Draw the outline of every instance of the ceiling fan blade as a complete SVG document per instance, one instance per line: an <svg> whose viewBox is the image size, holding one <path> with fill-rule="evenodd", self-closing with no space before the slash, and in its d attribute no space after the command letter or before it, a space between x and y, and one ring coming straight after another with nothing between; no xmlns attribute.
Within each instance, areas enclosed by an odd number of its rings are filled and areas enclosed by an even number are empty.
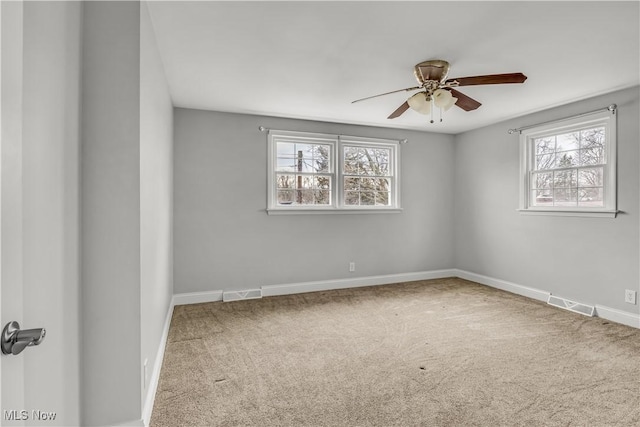
<svg viewBox="0 0 640 427"><path fill-rule="evenodd" d="M449 89L451 93L454 97L458 99L455 104L456 105L466 111L470 111L476 109L482 105L481 103L473 99L454 89Z"/></svg>
<svg viewBox="0 0 640 427"><path fill-rule="evenodd" d="M401 115L410 108L409 104L406 101L398 108L389 116L388 115L388 119L392 119L400 116Z"/></svg>
<svg viewBox="0 0 640 427"><path fill-rule="evenodd" d="M354 103L374 98L387 95L390 94L401 92L414 90L421 89L420 85L419 87L414 87L397 90L380 94L363 98L362 98L351 102Z"/></svg>
<svg viewBox="0 0 640 427"><path fill-rule="evenodd" d="M519 83L523 83L528 77L521 73L508 73L506 74L499 74L479 76L463 77L462 78L448 79L445 83L452 83L453 81L457 81L459 86L481 85L496 84Z"/></svg>

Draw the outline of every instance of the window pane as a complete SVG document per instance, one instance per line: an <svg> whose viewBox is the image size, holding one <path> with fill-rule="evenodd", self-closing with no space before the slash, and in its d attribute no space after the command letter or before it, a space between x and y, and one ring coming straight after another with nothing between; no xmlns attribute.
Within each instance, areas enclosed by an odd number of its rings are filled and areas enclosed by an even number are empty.
<svg viewBox="0 0 640 427"><path fill-rule="evenodd" d="M313 168L315 172L328 172L330 169L330 157L331 147L328 145L314 145L313 160Z"/></svg>
<svg viewBox="0 0 640 427"><path fill-rule="evenodd" d="M605 145L605 127L598 127L596 128L588 129L581 131L581 147L584 148L590 147L594 145Z"/></svg>
<svg viewBox="0 0 640 427"><path fill-rule="evenodd" d="M532 197L531 204L534 206L553 206L553 198L551 190L533 190L532 193Z"/></svg>
<svg viewBox="0 0 640 427"><path fill-rule="evenodd" d="M381 205L388 206L390 201L389 196L389 192L380 191L376 193L376 199L375 204L377 205Z"/></svg>
<svg viewBox="0 0 640 427"><path fill-rule="evenodd" d="M308 173L319 172L328 172L330 168L330 146L318 144L287 144L294 146L293 155L283 152L282 157L278 151L278 170L295 171Z"/></svg>
<svg viewBox="0 0 640 427"><path fill-rule="evenodd" d="M276 177L277 189L284 189L288 188L295 189L320 189L331 190L331 176L305 175L292 175L278 174Z"/></svg>
<svg viewBox="0 0 640 427"><path fill-rule="evenodd" d="M327 205L331 205L331 194L330 190L304 189L300 189L298 190L278 190L278 204L285 205L319 205L317 204Z"/></svg>
<svg viewBox="0 0 640 427"><path fill-rule="evenodd" d="M309 189L302 189L300 190L296 190L296 191L298 198L299 199L295 201L299 204L307 205L311 205L314 204L314 191Z"/></svg>
<svg viewBox="0 0 640 427"><path fill-rule="evenodd" d="M277 171L286 172L295 172L297 169L297 163L296 159L290 158L280 158L280 156L277 160Z"/></svg>
<svg viewBox="0 0 640 427"><path fill-rule="evenodd" d="M374 205L375 203L375 192L371 191L364 191L360 193L360 204L363 205Z"/></svg>
<svg viewBox="0 0 640 427"><path fill-rule="evenodd" d="M597 165L606 163L605 158L605 150L603 146L595 146L585 150L581 150L580 165Z"/></svg>
<svg viewBox="0 0 640 427"><path fill-rule="evenodd" d="M544 138L539 138L534 140L535 152L536 155L550 154L555 152L555 137L548 137Z"/></svg>
<svg viewBox="0 0 640 427"><path fill-rule="evenodd" d="M556 161L555 168L563 168L568 167L577 166L579 162L579 152L577 149L572 151L558 152L556 155Z"/></svg>
<svg viewBox="0 0 640 427"><path fill-rule="evenodd" d="M331 202L330 191L328 190L316 190L314 196L315 194L315 204L320 204L329 205Z"/></svg>
<svg viewBox="0 0 640 427"><path fill-rule="evenodd" d="M381 178L373 180L375 185L374 188L379 191L389 191L390 186L389 183L389 179Z"/></svg>
<svg viewBox="0 0 640 427"><path fill-rule="evenodd" d="M295 200L295 194L294 190L278 190L277 195L277 200L278 204L285 205L291 205Z"/></svg>
<svg viewBox="0 0 640 427"><path fill-rule="evenodd" d="M359 182L360 178L349 177L344 179L344 189L347 190L359 190L360 186Z"/></svg>
<svg viewBox="0 0 640 427"><path fill-rule="evenodd" d="M581 188L579 191L579 199L578 204L579 206L602 207L604 206L603 188Z"/></svg>
<svg viewBox="0 0 640 427"><path fill-rule="evenodd" d="M562 188L577 187L576 170L570 170L558 171L554 172L554 187L560 187Z"/></svg>
<svg viewBox="0 0 640 427"><path fill-rule="evenodd" d="M573 188L574 189L555 189L553 197L554 201L554 206L577 206L577 189Z"/></svg>
<svg viewBox="0 0 640 427"><path fill-rule="evenodd" d="M534 173L532 182L533 188L540 189L551 189L553 182L553 173L549 172L544 173Z"/></svg>
<svg viewBox="0 0 640 427"><path fill-rule="evenodd" d="M345 193L345 197L344 204L347 205L359 205L359 192L355 191L346 191Z"/></svg>
<svg viewBox="0 0 640 427"><path fill-rule="evenodd" d="M381 176L389 176L389 163L391 155L391 149L383 148L359 147L347 146L343 148L343 171L345 174L358 175Z"/></svg>
<svg viewBox="0 0 640 427"><path fill-rule="evenodd" d="M379 176L384 176L388 175L389 171L388 164L386 163L365 162L361 164L359 169L359 173L364 175Z"/></svg>
<svg viewBox="0 0 640 427"><path fill-rule="evenodd" d="M343 171L345 174L356 175L358 174L358 162L354 160L348 160L350 161L345 160L343 164Z"/></svg>
<svg viewBox="0 0 640 427"><path fill-rule="evenodd" d="M573 132L571 133L557 135L556 140L556 151L563 151L576 150L579 148L580 136L580 132Z"/></svg>
<svg viewBox="0 0 640 427"><path fill-rule="evenodd" d="M376 180L372 178L360 178L359 182L361 191L362 190L371 190L375 189L375 184Z"/></svg>
<svg viewBox="0 0 640 427"><path fill-rule="evenodd" d="M546 170L554 168L555 164L555 153L551 153L547 154L544 154L536 156L536 160L534 170Z"/></svg>
<svg viewBox="0 0 640 427"><path fill-rule="evenodd" d="M359 156L358 151L359 153L359 149L356 147L346 146L343 148L344 158L346 160L350 160L357 159Z"/></svg>
<svg viewBox="0 0 640 427"><path fill-rule="evenodd" d="M316 177L310 176L298 176L298 188L309 189L314 188L315 178Z"/></svg>
<svg viewBox="0 0 640 427"><path fill-rule="evenodd" d="M582 169L578 171L578 185L581 187L603 187L603 167L598 168L588 168Z"/></svg>
<svg viewBox="0 0 640 427"><path fill-rule="evenodd" d="M351 174L358 174L361 167L361 152L360 148L347 146L343 148L343 169L344 173Z"/></svg>
<svg viewBox="0 0 640 427"><path fill-rule="evenodd" d="M604 145L594 144L580 150L580 165L590 165L605 164L605 149Z"/></svg>
<svg viewBox="0 0 640 427"><path fill-rule="evenodd" d="M314 186L319 189L326 190L330 190L331 188L331 178L327 176L316 176Z"/></svg>
<svg viewBox="0 0 640 427"><path fill-rule="evenodd" d="M295 188L295 184L296 180L295 179L295 175L281 175L279 174L276 176L277 188Z"/></svg>
<svg viewBox="0 0 640 427"><path fill-rule="evenodd" d="M276 145L277 157L290 158L295 158L296 156L295 144L293 143L278 142Z"/></svg>
<svg viewBox="0 0 640 427"><path fill-rule="evenodd" d="M388 163L390 158L390 149L382 148L367 148L363 151L365 151L365 155L373 160L378 163Z"/></svg>

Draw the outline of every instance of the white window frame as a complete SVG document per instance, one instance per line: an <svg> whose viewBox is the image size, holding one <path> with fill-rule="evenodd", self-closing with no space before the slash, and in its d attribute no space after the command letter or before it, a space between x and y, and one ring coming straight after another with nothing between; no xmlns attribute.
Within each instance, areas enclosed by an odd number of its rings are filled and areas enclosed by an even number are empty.
<svg viewBox="0 0 640 427"><path fill-rule="evenodd" d="M395 213L403 211L400 205L400 142L396 140L314 133L274 130L269 130L267 141L268 145L267 186L267 214L290 214L373 213ZM330 145L330 169L327 174L331 176L331 205L278 205L277 200L276 177L277 153L276 146L278 142L292 142ZM390 190L390 202L388 206L372 205L347 205L343 203L344 197L343 164L343 148L349 146L390 148L389 170Z"/></svg>
<svg viewBox="0 0 640 427"><path fill-rule="evenodd" d="M519 211L524 214L571 216L607 217L615 217L617 213L617 152L616 129L616 110L606 110L581 115L527 128L520 133L520 198ZM531 183L534 170L534 152L533 141L538 138L557 135L598 126L605 126L605 155L606 161L603 174L603 207L575 206L564 207L560 206L532 206L531 201Z"/></svg>

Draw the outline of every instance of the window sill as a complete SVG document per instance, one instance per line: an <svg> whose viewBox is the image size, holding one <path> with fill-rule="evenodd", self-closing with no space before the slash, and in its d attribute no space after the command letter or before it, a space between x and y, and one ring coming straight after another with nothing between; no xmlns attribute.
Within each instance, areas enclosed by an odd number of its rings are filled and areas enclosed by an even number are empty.
<svg viewBox="0 0 640 427"><path fill-rule="evenodd" d="M555 216L584 217L594 217L611 218L615 218L620 211L614 210L601 210L595 211L583 210L563 210L555 209L557 210L547 209L518 209L519 212L524 215L532 215Z"/></svg>
<svg viewBox="0 0 640 427"><path fill-rule="evenodd" d="M289 215L326 214L377 214L400 213L404 210L401 208L361 208L357 209L335 208L272 208L266 209L267 215Z"/></svg>

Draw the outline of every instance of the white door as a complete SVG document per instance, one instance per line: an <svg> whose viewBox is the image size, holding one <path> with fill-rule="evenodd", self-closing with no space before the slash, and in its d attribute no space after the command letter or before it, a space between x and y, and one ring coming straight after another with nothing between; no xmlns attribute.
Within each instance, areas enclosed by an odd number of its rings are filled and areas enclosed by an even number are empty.
<svg viewBox="0 0 640 427"><path fill-rule="evenodd" d="M0 14L0 39L1 47L0 78L2 82L0 92L1 97L0 122L2 130L0 144L0 267L0 316L2 329L11 320L23 321L22 266L22 211L22 185L21 174L22 154L21 150L22 138L22 5L18 3L10 3L2 2ZM22 411L24 407L24 357L2 356L0 358L0 365L2 384L0 395L2 412L0 418L1 425L15 425L8 418L22 418L22 412L16 417L14 410Z"/></svg>
<svg viewBox="0 0 640 427"><path fill-rule="evenodd" d="M1 383L0 402L0 422L2 426L21 425L79 425L79 338L79 270L78 243L79 223L78 170L79 136L80 34L81 2L2 2L0 6L1 79L0 202L0 328L10 321L17 321L23 329L46 328L47 335L40 345L26 348L20 355L1 355L0 360Z"/></svg>

